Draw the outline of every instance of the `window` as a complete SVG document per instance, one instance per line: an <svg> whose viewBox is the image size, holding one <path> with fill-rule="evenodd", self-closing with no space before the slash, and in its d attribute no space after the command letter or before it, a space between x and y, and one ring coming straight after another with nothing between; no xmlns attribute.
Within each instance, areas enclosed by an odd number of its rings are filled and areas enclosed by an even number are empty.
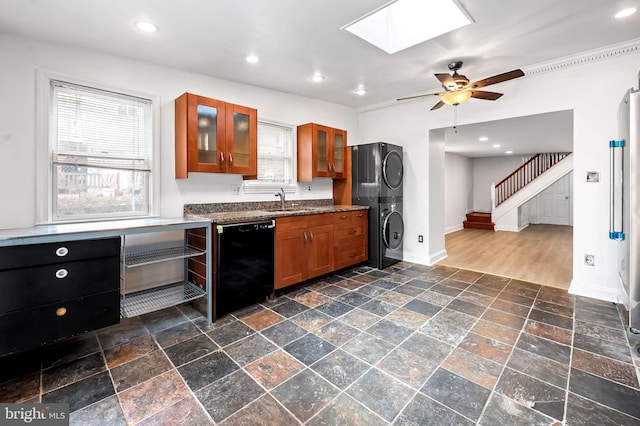
<svg viewBox="0 0 640 426"><path fill-rule="evenodd" d="M152 138L152 101L118 93L96 89L55 80L50 81L51 96L49 136L51 149L52 191L52 221L63 221L145 216L150 214Z"/></svg>
<svg viewBox="0 0 640 426"><path fill-rule="evenodd" d="M257 181L245 181L245 192L253 193L262 192L271 192L273 188L280 187L295 189L294 175L293 172L294 167L293 152L293 128L289 126L266 122L259 121L257 131L258 135L258 177Z"/></svg>

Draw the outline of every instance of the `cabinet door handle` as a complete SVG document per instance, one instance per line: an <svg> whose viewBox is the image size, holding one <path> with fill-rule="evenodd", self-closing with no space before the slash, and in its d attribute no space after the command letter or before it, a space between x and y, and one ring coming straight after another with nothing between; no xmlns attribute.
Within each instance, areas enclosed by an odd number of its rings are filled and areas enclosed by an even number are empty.
<svg viewBox="0 0 640 426"><path fill-rule="evenodd" d="M62 279L68 276L68 270L64 269L58 269L55 274L56 278L61 279Z"/></svg>
<svg viewBox="0 0 640 426"><path fill-rule="evenodd" d="M303 232L304 236L304 245L306 245L307 241L307 233L305 232Z"/></svg>
<svg viewBox="0 0 640 426"><path fill-rule="evenodd" d="M314 241L314 237L312 231L310 231L310 237L312 243Z"/></svg>
<svg viewBox="0 0 640 426"><path fill-rule="evenodd" d="M229 169L232 170L233 170L233 158L231 153L229 153Z"/></svg>
<svg viewBox="0 0 640 426"><path fill-rule="evenodd" d="M58 257L63 257L67 255L69 251L67 247L62 246L62 247L57 248L55 252Z"/></svg>
<svg viewBox="0 0 640 426"><path fill-rule="evenodd" d="M60 317L65 315L67 313L67 309L65 307L61 307L57 309L56 310L56 315Z"/></svg>
<svg viewBox="0 0 640 426"><path fill-rule="evenodd" d="M221 167L224 166L224 154L222 151L220 154L221 160L221 164L220 162Z"/></svg>
<svg viewBox="0 0 640 426"><path fill-rule="evenodd" d="M355 257L356 254L355 253L351 253L350 252L349 257Z"/></svg>
<svg viewBox="0 0 640 426"><path fill-rule="evenodd" d="M353 229L349 231L349 234L353 235L357 232L355 231L357 230Z"/></svg>

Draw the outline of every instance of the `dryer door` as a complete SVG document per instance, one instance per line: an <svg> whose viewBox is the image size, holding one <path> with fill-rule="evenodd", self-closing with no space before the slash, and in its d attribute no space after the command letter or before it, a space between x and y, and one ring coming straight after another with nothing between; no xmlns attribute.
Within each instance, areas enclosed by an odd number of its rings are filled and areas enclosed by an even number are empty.
<svg viewBox="0 0 640 426"><path fill-rule="evenodd" d="M402 244L404 232L404 225L401 213L397 211L390 211L385 217L383 222L382 231L383 241L386 247L392 250L396 250L402 247Z"/></svg>
<svg viewBox="0 0 640 426"><path fill-rule="evenodd" d="M382 169L383 178L386 185L391 189L396 190L402 186L403 176L403 169L402 156L395 150L390 150L385 156L383 160Z"/></svg>

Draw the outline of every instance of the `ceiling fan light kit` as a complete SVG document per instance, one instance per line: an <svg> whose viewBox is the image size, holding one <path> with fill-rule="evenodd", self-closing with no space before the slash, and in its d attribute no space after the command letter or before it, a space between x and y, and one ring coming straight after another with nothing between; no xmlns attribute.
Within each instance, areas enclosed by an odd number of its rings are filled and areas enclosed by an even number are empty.
<svg viewBox="0 0 640 426"><path fill-rule="evenodd" d="M457 90L455 91L451 91L444 93L441 97L442 102L449 105L457 105L461 104L465 102L471 98L471 94L472 92L464 90Z"/></svg>
<svg viewBox="0 0 640 426"><path fill-rule="evenodd" d="M496 75L471 83L466 76L458 74L458 70L462 67L463 61L456 61L448 65L449 70L453 71L453 75L445 73L435 74L435 77L440 81L442 86L445 91L440 93L430 94L399 98L398 101L413 99L431 96L440 96L440 101L431 108L432 111L439 108L446 104L456 106L461 104L467 101L471 98L486 100L496 100L503 95L500 93L476 90L475 89L506 81L524 76L524 73L519 69Z"/></svg>

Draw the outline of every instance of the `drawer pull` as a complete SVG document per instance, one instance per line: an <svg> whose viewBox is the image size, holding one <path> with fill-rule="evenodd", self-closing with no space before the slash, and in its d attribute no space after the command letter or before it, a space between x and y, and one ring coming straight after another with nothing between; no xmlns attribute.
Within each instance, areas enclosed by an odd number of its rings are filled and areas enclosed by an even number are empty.
<svg viewBox="0 0 640 426"><path fill-rule="evenodd" d="M350 252L349 257L355 257L356 254L355 253L351 253Z"/></svg>
<svg viewBox="0 0 640 426"><path fill-rule="evenodd" d="M68 276L68 270L64 269L58 269L55 274L56 278L61 279L62 279Z"/></svg>
<svg viewBox="0 0 640 426"><path fill-rule="evenodd" d="M55 250L57 251L55 252L58 257L63 257L67 255L69 251L67 247L62 246Z"/></svg>
<svg viewBox="0 0 640 426"><path fill-rule="evenodd" d="M356 214L356 217L363 217L364 216L361 212L360 214Z"/></svg>
<svg viewBox="0 0 640 426"><path fill-rule="evenodd" d="M340 219L345 219L348 217L346 215L342 215L341 214Z"/></svg>
<svg viewBox="0 0 640 426"><path fill-rule="evenodd" d="M357 231L354 229L353 229L349 231L349 234L354 235Z"/></svg>
<svg viewBox="0 0 640 426"><path fill-rule="evenodd" d="M56 315L60 317L65 315L67 313L67 309L65 307L61 307L57 309L56 310Z"/></svg>

